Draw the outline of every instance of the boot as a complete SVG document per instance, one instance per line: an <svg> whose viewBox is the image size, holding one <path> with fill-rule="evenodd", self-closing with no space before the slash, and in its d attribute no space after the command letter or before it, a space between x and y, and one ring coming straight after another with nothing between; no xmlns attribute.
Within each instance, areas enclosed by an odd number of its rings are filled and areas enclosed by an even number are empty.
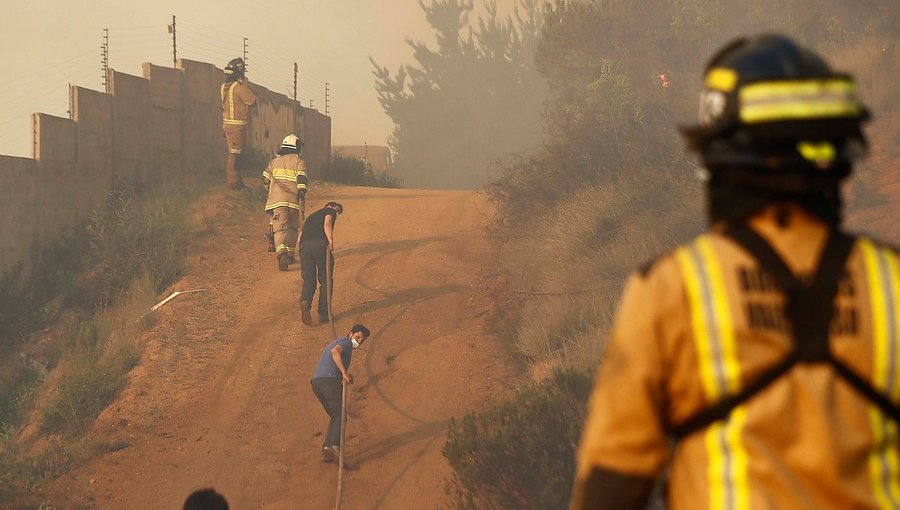
<svg viewBox="0 0 900 510"><path fill-rule="evenodd" d="M301 319L304 325L311 325L310 303L305 301L300 301L301 315Z"/></svg>
<svg viewBox="0 0 900 510"><path fill-rule="evenodd" d="M278 255L278 269L281 271L288 271L289 267L288 259L288 255L283 252Z"/></svg>

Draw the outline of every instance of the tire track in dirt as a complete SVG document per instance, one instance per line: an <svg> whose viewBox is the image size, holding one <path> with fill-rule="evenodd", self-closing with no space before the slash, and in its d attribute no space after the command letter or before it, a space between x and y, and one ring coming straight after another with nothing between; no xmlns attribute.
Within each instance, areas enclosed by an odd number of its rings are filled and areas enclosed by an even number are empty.
<svg viewBox="0 0 900 510"><path fill-rule="evenodd" d="M262 243L236 243L253 237L265 220L261 215L241 221L219 240L225 253L214 256L182 282L209 286L208 306L193 310L190 322L171 309L164 326L179 332L187 358L179 358L165 342L153 340L120 403L112 407L108 421L114 423L126 416L134 425L122 432L98 430L98 434L126 434L131 447L99 457L56 482L56 489L92 502L90 508L177 508L191 489L211 484L224 493L234 508L296 509L331 508L335 495L336 469L319 461L319 450L327 418L309 388L309 379L322 348L331 338L329 326L302 327L297 316L300 278L295 265L289 274L276 272L271 256L261 251ZM330 200L342 201L347 211L336 226L335 319L339 335L357 321L368 325L374 333L350 368L357 378L349 397L348 460L352 468L345 477L344 509L383 509L431 508L444 501L443 480L451 472L440 452L449 419L497 398L505 360L495 353L502 348L486 335L480 318L491 302L479 273L492 254L482 232L488 207L484 198L474 193L337 188L314 189L311 206ZM143 394L161 402L161 417L150 419ZM223 340L201 342L194 337L201 331L221 331ZM149 333L156 336L166 329L160 326Z"/></svg>

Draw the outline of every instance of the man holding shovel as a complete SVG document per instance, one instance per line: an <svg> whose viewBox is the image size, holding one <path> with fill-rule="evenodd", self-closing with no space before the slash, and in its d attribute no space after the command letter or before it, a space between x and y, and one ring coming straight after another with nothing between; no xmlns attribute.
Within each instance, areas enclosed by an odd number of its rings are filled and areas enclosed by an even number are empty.
<svg viewBox="0 0 900 510"><path fill-rule="evenodd" d="M343 398L342 387L343 382L352 385L353 379L349 371L353 350L362 345L370 335L369 329L363 325L357 324L350 329L348 335L334 340L323 350L311 381L312 390L324 408L330 419L323 443L322 458L324 462L337 462L340 456L340 443L341 439Z"/></svg>

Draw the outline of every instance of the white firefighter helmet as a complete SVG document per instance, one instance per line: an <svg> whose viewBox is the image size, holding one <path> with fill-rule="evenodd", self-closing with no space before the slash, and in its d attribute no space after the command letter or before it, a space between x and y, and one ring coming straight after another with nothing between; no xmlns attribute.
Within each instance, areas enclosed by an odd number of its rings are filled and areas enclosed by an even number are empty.
<svg viewBox="0 0 900 510"><path fill-rule="evenodd" d="M294 134L288 134L283 140L280 148L283 149L293 150L299 153L303 146L303 142Z"/></svg>

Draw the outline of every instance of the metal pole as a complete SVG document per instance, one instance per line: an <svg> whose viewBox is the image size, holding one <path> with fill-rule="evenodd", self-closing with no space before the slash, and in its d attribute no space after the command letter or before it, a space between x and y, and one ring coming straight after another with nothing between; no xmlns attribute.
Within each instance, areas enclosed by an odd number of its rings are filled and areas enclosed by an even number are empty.
<svg viewBox="0 0 900 510"><path fill-rule="evenodd" d="M176 17L174 14L172 17L172 23L171 28L172 36L173 58L173 68L177 67L177 55L176 32Z"/></svg>
<svg viewBox="0 0 900 510"><path fill-rule="evenodd" d="M293 100L297 102L297 86L298 70L298 66L297 62L294 62L293 69Z"/></svg>
<svg viewBox="0 0 900 510"><path fill-rule="evenodd" d="M243 40L243 58L245 70L245 75L248 71L247 70L248 67L247 62L248 59L247 54L247 46L248 38L244 37Z"/></svg>
<svg viewBox="0 0 900 510"><path fill-rule="evenodd" d="M101 46L102 68L103 72L102 77L102 84L106 93L110 92L108 80L108 69L109 71L108 63L109 49L108 28L103 28L103 43Z"/></svg>

